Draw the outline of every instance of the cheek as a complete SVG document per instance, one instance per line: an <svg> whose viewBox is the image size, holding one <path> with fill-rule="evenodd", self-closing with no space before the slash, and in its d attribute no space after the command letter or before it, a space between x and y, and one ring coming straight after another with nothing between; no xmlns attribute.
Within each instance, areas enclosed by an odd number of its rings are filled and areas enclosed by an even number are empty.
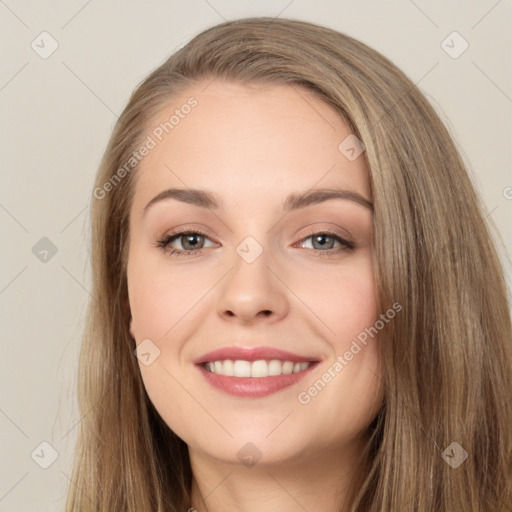
<svg viewBox="0 0 512 512"><path fill-rule="evenodd" d="M318 320L316 323L321 331L321 337L328 341L332 349L336 351L345 350L353 338L375 323L378 314L377 309L374 279L370 258L364 257L350 267L326 270L322 273L310 274L301 278L294 287L300 297L304 298L304 302Z"/></svg>
<svg viewBox="0 0 512 512"><path fill-rule="evenodd" d="M378 333L381 322L376 327L379 317L377 306L373 273L369 258L349 270L331 274L329 279L324 278L313 287L303 287L301 293L304 298L308 292L309 302L318 318L329 355L316 374L305 380L300 389L297 400L312 417L322 417L325 422L325 435L328 435L333 425L339 424L341 417L346 427L353 429L352 434L365 427L377 413L382 399L379 383L379 364Z"/></svg>
<svg viewBox="0 0 512 512"><path fill-rule="evenodd" d="M131 314L132 318L131 327L132 334L137 341L144 338L160 340L168 333L193 306L204 293L200 285L200 280L198 274L181 272L164 261L146 256L142 257L135 253L130 256L127 270L128 280L128 290Z"/></svg>
<svg viewBox="0 0 512 512"><path fill-rule="evenodd" d="M330 305L327 313L332 329L335 333L333 344L336 349L344 349L348 341L356 337L367 328L371 326L375 323L377 315L375 292L373 284L370 276L365 277L358 275L346 279L341 285L340 289L333 289L331 295L330 300L326 300L326 304Z"/></svg>
<svg viewBox="0 0 512 512"><path fill-rule="evenodd" d="M173 309L173 293L164 294L158 282L153 281L149 275L144 276L134 276L130 279L128 287L132 319L131 324L132 335L138 341L144 338L156 339L160 338L167 325L168 330L170 326L170 319L166 315L166 311Z"/></svg>

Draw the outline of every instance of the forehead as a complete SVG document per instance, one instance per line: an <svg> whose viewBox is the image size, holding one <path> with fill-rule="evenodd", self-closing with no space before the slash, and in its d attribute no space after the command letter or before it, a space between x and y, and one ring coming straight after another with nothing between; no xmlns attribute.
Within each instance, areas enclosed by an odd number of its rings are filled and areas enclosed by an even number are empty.
<svg viewBox="0 0 512 512"><path fill-rule="evenodd" d="M338 112L307 89L295 85L243 84L216 80L212 82L201 82L173 97L148 124L147 134L153 139L154 146L142 160L137 170L134 203L138 210L156 194L169 187L202 188L217 191L220 196L238 206L249 207L248 201L279 201L291 191L307 190L314 187L342 187L356 191L371 200L368 173L363 156L351 162L337 147L351 132Z"/></svg>

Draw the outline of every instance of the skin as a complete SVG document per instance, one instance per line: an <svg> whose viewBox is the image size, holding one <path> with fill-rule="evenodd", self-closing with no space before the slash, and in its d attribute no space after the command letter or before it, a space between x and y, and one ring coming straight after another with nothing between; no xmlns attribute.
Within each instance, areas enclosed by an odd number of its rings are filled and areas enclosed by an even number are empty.
<svg viewBox="0 0 512 512"><path fill-rule="evenodd" d="M130 235L127 273L131 316L130 331L137 344L149 338L161 352L151 365L138 364L149 396L166 424L188 444L193 473L192 505L199 511L298 511L344 511L354 488L349 484L361 469L355 462L367 440L366 430L382 405L376 336L306 405L298 402L298 393L308 390L349 347L358 334L378 319L372 263L372 210L350 200L333 199L284 214L281 205L289 192L303 193L313 188L341 188L353 191L372 201L368 173L363 156L350 162L337 147L351 132L335 110L303 88L282 85L244 85L217 80L212 83L200 83L172 99L150 123L152 127L165 120L192 95L199 103L143 160L137 170L135 191L130 212ZM244 347L269 346L322 360L316 368L298 383L263 398L237 398L210 386L192 360L212 350L233 345ZM209 189L223 200L223 208L212 210L170 199L153 204L144 215L144 208L151 199L169 187ZM201 229L209 237L192 239L203 250L191 256L169 255L169 249L190 250L186 237L177 237L166 251L156 245L161 237L180 227ZM262 254L249 265L235 250L248 235L254 238L262 248ZM355 250L344 249L336 239L326 238L326 248L315 243L309 228L315 233L330 231L356 244ZM246 466L236 454L250 441L262 455L254 466Z"/></svg>

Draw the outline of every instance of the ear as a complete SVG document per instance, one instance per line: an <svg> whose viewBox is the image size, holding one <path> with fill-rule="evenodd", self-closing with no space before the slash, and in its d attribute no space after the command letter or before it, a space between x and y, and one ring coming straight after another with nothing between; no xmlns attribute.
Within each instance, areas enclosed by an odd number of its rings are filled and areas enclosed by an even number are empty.
<svg viewBox="0 0 512 512"><path fill-rule="evenodd" d="M129 301L129 297L126 295L123 301L123 308L125 320L127 324L129 333L134 339L136 338L134 334L133 325L133 319L131 314L131 310Z"/></svg>
<svg viewBox="0 0 512 512"><path fill-rule="evenodd" d="M133 330L133 319L130 314L129 321L129 332L131 336L135 341L136 337Z"/></svg>

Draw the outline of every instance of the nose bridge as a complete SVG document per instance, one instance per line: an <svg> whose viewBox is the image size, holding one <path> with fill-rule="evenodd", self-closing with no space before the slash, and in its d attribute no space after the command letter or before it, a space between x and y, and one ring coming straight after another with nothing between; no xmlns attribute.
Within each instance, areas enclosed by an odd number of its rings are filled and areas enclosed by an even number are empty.
<svg viewBox="0 0 512 512"><path fill-rule="evenodd" d="M273 316L280 317L286 313L287 307L286 288L275 275L273 259L271 255L271 250L268 243L264 245L250 235L244 238L235 248L232 268L226 277L218 302L218 313L225 316L236 317L245 322L254 321L259 315L264 317Z"/></svg>

